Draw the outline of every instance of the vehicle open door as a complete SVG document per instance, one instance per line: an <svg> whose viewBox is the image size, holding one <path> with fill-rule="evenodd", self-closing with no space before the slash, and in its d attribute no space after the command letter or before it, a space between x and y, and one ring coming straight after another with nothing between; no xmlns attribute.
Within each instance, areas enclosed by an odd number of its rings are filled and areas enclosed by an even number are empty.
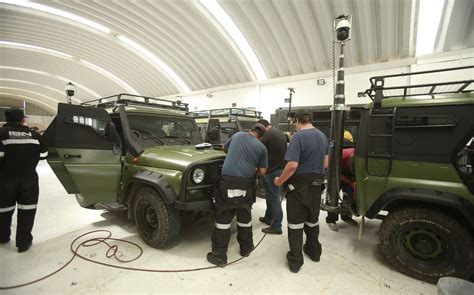
<svg viewBox="0 0 474 295"><path fill-rule="evenodd" d="M81 206L88 207L98 203L108 203L116 201L118 194L121 176L121 143L109 114L103 108L98 108L67 104L59 104L57 116L45 132L43 137L45 142L49 147L49 156L47 160L52 169L68 193L75 194Z"/></svg>

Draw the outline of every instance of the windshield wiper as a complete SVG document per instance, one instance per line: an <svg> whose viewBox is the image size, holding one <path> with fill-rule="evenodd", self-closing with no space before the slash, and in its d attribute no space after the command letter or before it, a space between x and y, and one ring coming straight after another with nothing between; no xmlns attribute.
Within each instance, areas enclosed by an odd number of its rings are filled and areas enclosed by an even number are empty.
<svg viewBox="0 0 474 295"><path fill-rule="evenodd" d="M152 132L148 130L137 128L132 128L130 129L134 129L140 132L146 133L152 136L153 140L154 139L161 144L164 145L164 144L163 140L159 139L161 138L159 137ZM149 139L144 137L143 137L143 139Z"/></svg>

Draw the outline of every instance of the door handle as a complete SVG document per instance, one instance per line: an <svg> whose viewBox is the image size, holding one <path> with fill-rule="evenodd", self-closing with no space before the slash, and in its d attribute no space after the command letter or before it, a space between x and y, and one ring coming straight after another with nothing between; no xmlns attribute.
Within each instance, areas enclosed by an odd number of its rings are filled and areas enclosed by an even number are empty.
<svg viewBox="0 0 474 295"><path fill-rule="evenodd" d="M80 154L78 155L65 154L64 157L65 158L67 159L72 158L81 158L81 155Z"/></svg>

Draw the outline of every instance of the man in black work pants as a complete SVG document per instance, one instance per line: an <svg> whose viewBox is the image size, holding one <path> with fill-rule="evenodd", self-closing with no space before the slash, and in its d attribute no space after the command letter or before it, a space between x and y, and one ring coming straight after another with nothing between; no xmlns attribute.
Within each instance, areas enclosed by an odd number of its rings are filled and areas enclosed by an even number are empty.
<svg viewBox="0 0 474 295"><path fill-rule="evenodd" d="M298 132L294 134L290 141L285 157L287 163L280 177L276 177L274 181L276 186L281 186L286 183L287 189L287 209L288 237L290 250L287 254L287 258L290 271L295 273L299 271L304 262L302 250L315 262L319 261L322 250L318 239L319 233L319 225L318 221L321 199L321 187L324 177L324 171L327 167L328 161L329 144L325 135L311 124L311 115L304 113L297 113L295 116L296 128ZM306 242L303 248L303 230L306 235Z"/></svg>
<svg viewBox="0 0 474 295"><path fill-rule="evenodd" d="M214 194L214 198L216 213L215 228L212 235L212 252L207 254L207 260L211 263L220 266L224 266L227 262L227 250L231 232L231 222L235 215L237 215L237 237L240 247L240 254L247 257L254 249L252 232L251 211L252 204L255 202L255 192L256 188L255 177L256 173L262 176L265 175L267 166L267 151L265 147L259 140L263 135L265 131L265 127L260 124L255 124L252 128L250 132L239 132L233 135L224 145L224 150L227 154L222 170L222 174L217 183Z"/></svg>
<svg viewBox="0 0 474 295"><path fill-rule="evenodd" d="M12 216L16 207L18 208L17 217L16 244L18 248L18 252L24 252L28 250L32 243L33 238L31 233L33 226L37 205L39 192L38 181L38 176L35 169L39 160L47 158L47 147L42 143L40 134L24 125L25 121L23 110L19 109L10 109L5 111L6 119L7 123L0 129L0 190L1 194L0 201L0 243L8 243L10 240Z"/></svg>

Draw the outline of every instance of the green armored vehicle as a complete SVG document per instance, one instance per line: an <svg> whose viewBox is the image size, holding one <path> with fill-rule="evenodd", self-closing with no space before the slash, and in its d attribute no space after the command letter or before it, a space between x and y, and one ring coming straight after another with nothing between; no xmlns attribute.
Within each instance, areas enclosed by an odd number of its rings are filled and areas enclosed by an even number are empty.
<svg viewBox="0 0 474 295"><path fill-rule="evenodd" d="M442 276L453 276L474 280L474 270L474 105L473 80L412 85L392 86L386 84L393 81L398 82L408 76L414 81L417 75L428 75L446 71L455 77L455 70L472 71L473 66L460 68L384 76L371 78L372 87L366 92L374 101L361 112L355 154L355 172L357 183L355 213L368 218L379 218L383 220L380 230L381 249L390 264L399 271L416 278L434 283Z"/></svg>
<svg viewBox="0 0 474 295"><path fill-rule="evenodd" d="M261 112L242 108L223 108L221 109L216 109L196 111L193 114L202 136L205 141L212 144L219 145L224 143L235 133L242 131L248 132L259 119L262 119Z"/></svg>
<svg viewBox="0 0 474 295"><path fill-rule="evenodd" d="M146 243L153 247L160 248L168 245L180 234L180 211L210 211L212 207L211 195L215 180L218 178L225 157L224 152L213 150L203 142L194 119L189 116L187 104L164 100L126 94L119 94L79 105L59 104L57 116L45 132L44 137L49 147L48 163L69 194L75 194L78 202L82 207L91 208L123 209L128 211L129 218L133 218L140 234Z"/></svg>

